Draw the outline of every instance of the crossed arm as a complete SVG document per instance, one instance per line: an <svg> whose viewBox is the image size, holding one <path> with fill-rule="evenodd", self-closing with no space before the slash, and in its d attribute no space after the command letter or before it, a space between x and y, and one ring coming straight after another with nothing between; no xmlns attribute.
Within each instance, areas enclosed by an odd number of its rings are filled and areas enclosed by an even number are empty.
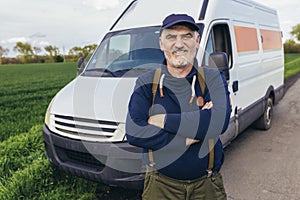
<svg viewBox="0 0 300 200"><path fill-rule="evenodd" d="M227 89L223 90L228 86L225 80L217 77L221 77L218 72L207 78L207 84L210 91L210 96L211 102L206 103L201 110L191 111L193 112L172 113L160 114L149 116L149 109L151 106L151 94L150 96L151 87L148 88L142 80L138 80L136 88L131 98L129 105L129 111L126 122L126 134L128 142L133 145L154 150L159 149L170 143L171 140L173 144L167 146L171 148L178 148L178 146L184 146L193 144L203 140L207 137L216 137L223 133L227 128L230 117L229 93Z"/></svg>
<svg viewBox="0 0 300 200"><path fill-rule="evenodd" d="M162 129L164 129L165 120L166 114L159 114L151 116L150 116L148 120L148 123L152 125L156 126ZM190 138L187 137L186 140L186 146L188 146L195 143L199 142L201 140L197 140ZM213 107L213 103L210 101L211 102L207 102L202 108L202 110L209 109L211 109Z"/></svg>

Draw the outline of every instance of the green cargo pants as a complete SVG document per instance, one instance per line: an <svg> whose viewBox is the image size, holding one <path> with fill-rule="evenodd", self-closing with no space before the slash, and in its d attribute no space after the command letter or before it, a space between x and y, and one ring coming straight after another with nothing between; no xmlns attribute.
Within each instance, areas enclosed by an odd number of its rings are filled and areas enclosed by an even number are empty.
<svg viewBox="0 0 300 200"><path fill-rule="evenodd" d="M218 172L214 172L210 177L204 176L196 180L191 181L187 181L175 180L165 176L161 174L156 171L150 171L145 174L144 190L142 196L143 200L227 200L226 195L221 174Z"/></svg>

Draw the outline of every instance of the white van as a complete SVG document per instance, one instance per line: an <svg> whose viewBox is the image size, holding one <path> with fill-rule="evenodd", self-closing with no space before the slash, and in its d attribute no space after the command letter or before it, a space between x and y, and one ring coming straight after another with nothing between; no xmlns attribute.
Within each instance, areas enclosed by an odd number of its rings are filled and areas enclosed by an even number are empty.
<svg viewBox="0 0 300 200"><path fill-rule="evenodd" d="M282 41L282 35L277 14L275 10L250 0L188 0L133 0L105 36L95 52L81 73L54 97L47 110L43 132L44 139L47 156L51 163L68 173L107 184L131 188L141 188L143 184L143 167L141 161L141 149L131 146L126 142L125 131L125 122L127 111L127 106L138 75L146 71L159 67L165 57L159 48L159 31L162 20L171 13L185 13L193 17L199 25L201 37L200 48L197 55L198 62L205 66L209 65L208 58L211 53L224 52L227 57L229 70L228 75L228 86L231 93L233 111L231 117L229 128L221 137L224 147L247 127L255 122L260 129L269 129L271 125L273 105L277 103L284 95L284 61Z"/></svg>

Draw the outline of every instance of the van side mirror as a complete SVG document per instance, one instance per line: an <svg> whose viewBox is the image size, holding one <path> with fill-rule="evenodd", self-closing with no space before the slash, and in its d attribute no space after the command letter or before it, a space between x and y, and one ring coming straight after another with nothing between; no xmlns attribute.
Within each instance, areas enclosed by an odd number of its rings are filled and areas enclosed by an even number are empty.
<svg viewBox="0 0 300 200"><path fill-rule="evenodd" d="M85 67L84 62L85 58L84 60L84 57L80 57L77 62L77 75L81 74Z"/></svg>
<svg viewBox="0 0 300 200"><path fill-rule="evenodd" d="M227 54L224 52L213 52L215 53L211 53L209 57L208 67L211 68L217 68L223 72L226 78L226 80L229 80L229 68Z"/></svg>

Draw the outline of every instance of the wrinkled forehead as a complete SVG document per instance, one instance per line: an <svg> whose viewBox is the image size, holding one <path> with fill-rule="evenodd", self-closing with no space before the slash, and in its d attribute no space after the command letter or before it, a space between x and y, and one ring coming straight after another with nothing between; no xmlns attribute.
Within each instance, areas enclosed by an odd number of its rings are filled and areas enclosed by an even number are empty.
<svg viewBox="0 0 300 200"><path fill-rule="evenodd" d="M184 34L193 33L196 31L194 30L193 30L190 28L184 25L175 25L167 29L162 29L161 31L161 35L174 34Z"/></svg>

